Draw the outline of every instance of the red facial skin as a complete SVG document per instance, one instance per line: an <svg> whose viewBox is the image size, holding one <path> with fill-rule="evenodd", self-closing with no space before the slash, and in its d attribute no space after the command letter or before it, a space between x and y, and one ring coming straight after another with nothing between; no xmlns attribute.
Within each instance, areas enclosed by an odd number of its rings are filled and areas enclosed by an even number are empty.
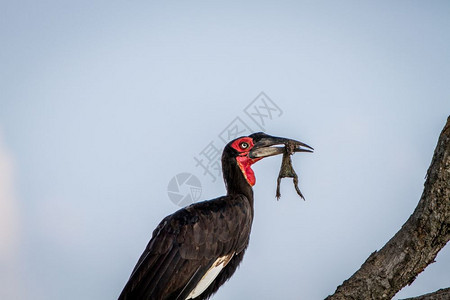
<svg viewBox="0 0 450 300"><path fill-rule="evenodd" d="M232 143L231 147L238 151L239 155L235 158L245 178L250 185L250 186L254 186L256 180L255 175L252 169L251 170L251 165L263 158L250 159L248 155L250 150L253 148L254 144L252 139L248 137L244 137L237 140ZM249 147L243 147L242 143L247 143Z"/></svg>

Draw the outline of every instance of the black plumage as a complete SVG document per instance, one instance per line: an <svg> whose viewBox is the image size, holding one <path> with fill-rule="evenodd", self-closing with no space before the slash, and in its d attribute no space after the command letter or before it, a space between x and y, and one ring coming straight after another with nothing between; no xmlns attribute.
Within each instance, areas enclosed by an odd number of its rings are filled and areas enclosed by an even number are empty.
<svg viewBox="0 0 450 300"><path fill-rule="evenodd" d="M196 203L181 209L163 219L154 231L151 239L136 265L118 300L175 299L206 299L216 292L221 285L231 277L242 260L249 241L254 212L253 207L253 192L254 176L250 165L264 157L283 153L277 148L270 147L290 140L269 136L263 133L257 133L246 137L242 137L234 140L225 146L222 157L222 164L224 180L227 188L227 195L212 200ZM196 288L199 283L208 271L212 268L219 258L223 258L221 263L224 267L204 290ZM310 147L302 143L295 141L297 146Z"/></svg>

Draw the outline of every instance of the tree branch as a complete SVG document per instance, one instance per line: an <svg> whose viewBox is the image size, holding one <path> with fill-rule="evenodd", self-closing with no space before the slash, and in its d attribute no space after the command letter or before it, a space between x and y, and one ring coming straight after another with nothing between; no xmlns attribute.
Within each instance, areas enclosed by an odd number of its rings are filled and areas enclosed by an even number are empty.
<svg viewBox="0 0 450 300"><path fill-rule="evenodd" d="M437 291L420 296L416 297L403 299L404 300L446 300L450 299L450 288L445 288L447 289L441 289Z"/></svg>
<svg viewBox="0 0 450 300"><path fill-rule="evenodd" d="M422 196L414 212L398 232L386 244L380 251L372 253L357 272L339 286L334 294L326 298L326 300L347 299L390 299L403 287L413 282L418 274L424 270L426 266L433 262L437 254L446 244L450 238L450 116L438 140L431 164L428 170Z"/></svg>

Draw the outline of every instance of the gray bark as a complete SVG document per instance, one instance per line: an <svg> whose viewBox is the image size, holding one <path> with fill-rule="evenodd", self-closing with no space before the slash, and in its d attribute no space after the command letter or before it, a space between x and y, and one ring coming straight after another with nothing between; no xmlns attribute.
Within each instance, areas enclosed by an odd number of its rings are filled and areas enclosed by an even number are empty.
<svg viewBox="0 0 450 300"><path fill-rule="evenodd" d="M405 286L412 283L418 274L422 272L435 258L438 253L446 244L450 238L450 116L438 140L431 164L428 170L422 196L414 212L398 232L386 244L381 250L372 253L357 272L339 286L334 294L326 298L326 300L347 299L390 299ZM441 298L428 298L432 300Z"/></svg>
<svg viewBox="0 0 450 300"><path fill-rule="evenodd" d="M446 300L450 299L450 288L445 288L447 289L441 289L435 292L426 294L421 296L411 298L403 299L404 300Z"/></svg>

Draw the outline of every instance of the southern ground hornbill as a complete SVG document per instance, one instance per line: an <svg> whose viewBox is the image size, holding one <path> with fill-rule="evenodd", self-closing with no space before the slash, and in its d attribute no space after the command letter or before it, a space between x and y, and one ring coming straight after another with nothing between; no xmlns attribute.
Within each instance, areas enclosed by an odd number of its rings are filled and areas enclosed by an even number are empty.
<svg viewBox="0 0 450 300"><path fill-rule="evenodd" d="M285 151L283 144L295 145L294 152L311 152L312 148L303 143L283 138L270 136L264 133L255 133L249 136L237 138L225 146L222 157L222 166L227 195L212 200L196 203L179 210L163 219L154 231L151 240L138 261L118 300L175 299L208 299L226 281L231 277L242 260L249 241L254 211L252 187L255 183L255 175L250 165L265 157L281 154Z"/></svg>

